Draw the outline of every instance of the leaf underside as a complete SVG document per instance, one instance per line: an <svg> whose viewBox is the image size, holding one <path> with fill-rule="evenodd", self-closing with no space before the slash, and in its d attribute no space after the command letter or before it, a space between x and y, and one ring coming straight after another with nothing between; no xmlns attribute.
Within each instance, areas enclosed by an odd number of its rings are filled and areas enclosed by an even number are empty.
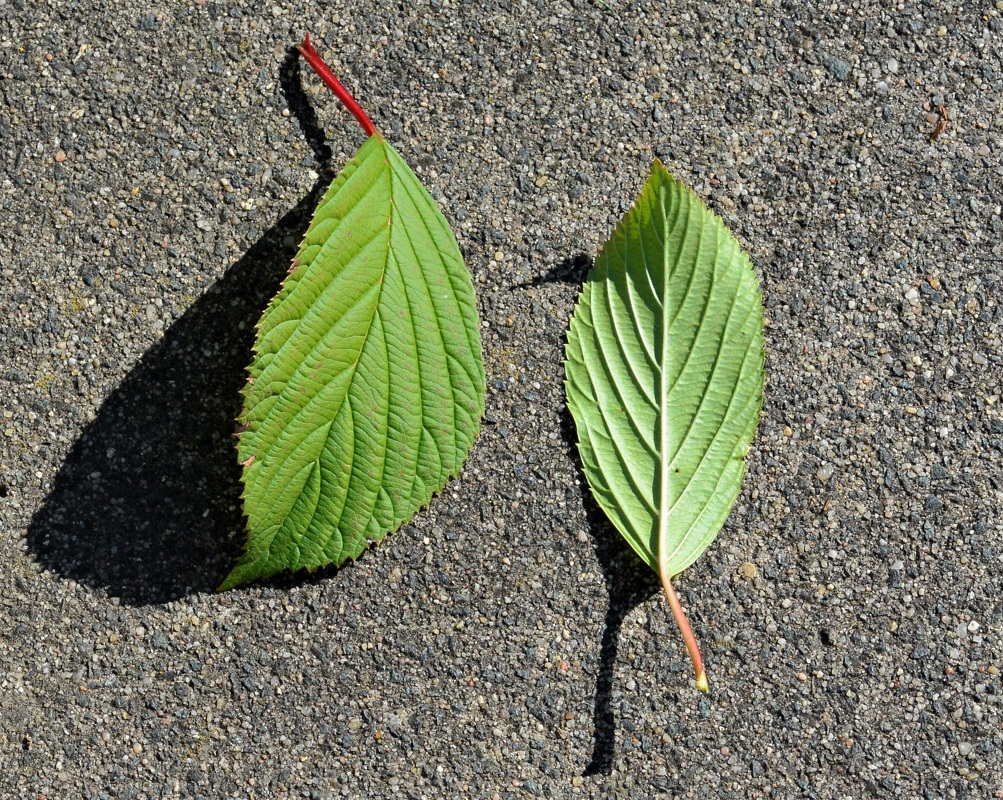
<svg viewBox="0 0 1003 800"><path fill-rule="evenodd" d="M747 453L758 421L764 384L763 321L760 290L752 264L724 223L657 161L636 204L619 223L588 276L571 321L566 352L566 392L578 434L585 475L598 503L639 556L667 580L694 562L712 542L727 519L741 486Z"/></svg>
<svg viewBox="0 0 1003 800"><path fill-rule="evenodd" d="M484 377L474 291L455 240L438 207L397 152L378 135L369 138L332 184L319 205L287 279L260 320L244 398L238 452L243 468L243 500L248 532L246 551L220 590L277 573L344 563L408 520L459 471L476 436L484 408Z"/></svg>

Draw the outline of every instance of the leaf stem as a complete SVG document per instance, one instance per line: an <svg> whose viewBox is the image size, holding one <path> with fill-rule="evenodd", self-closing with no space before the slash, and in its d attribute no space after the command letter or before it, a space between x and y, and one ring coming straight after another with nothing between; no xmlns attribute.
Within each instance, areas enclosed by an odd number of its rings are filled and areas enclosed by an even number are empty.
<svg viewBox="0 0 1003 800"><path fill-rule="evenodd" d="M309 32L307 32L302 43L297 45L297 49L303 56L321 79L333 92L345 107L356 119L367 136L379 135L377 130L366 113L333 73L313 47Z"/></svg>
<svg viewBox="0 0 1003 800"><path fill-rule="evenodd" d="M696 639L670 581L667 575L662 575L662 582L670 607L677 623L694 666L695 672L696 686L701 692L709 693L709 684L703 667L701 654Z"/></svg>

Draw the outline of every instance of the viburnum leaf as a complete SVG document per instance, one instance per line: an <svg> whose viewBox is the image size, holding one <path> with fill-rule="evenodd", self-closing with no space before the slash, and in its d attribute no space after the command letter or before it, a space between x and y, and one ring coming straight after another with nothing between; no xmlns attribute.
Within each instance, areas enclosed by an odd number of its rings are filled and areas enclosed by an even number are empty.
<svg viewBox="0 0 1003 800"><path fill-rule="evenodd" d="M698 689L709 688L697 645L669 580L694 562L715 539L732 509L743 480L746 456L758 422L764 387L763 319L760 288L750 260L721 220L657 161L640 196L618 225L587 278L571 320L566 351L566 392L577 431L585 476L599 505L639 556L658 573L694 663Z"/></svg>
<svg viewBox="0 0 1003 800"><path fill-rule="evenodd" d="M339 174L320 202L289 274L259 322L242 412L239 444L247 534L246 551L220 590L278 573L345 563L408 520L458 473L477 434L484 407L485 383L474 290L455 240L440 210L400 155L385 141L312 49L308 36L300 49L371 135Z"/></svg>

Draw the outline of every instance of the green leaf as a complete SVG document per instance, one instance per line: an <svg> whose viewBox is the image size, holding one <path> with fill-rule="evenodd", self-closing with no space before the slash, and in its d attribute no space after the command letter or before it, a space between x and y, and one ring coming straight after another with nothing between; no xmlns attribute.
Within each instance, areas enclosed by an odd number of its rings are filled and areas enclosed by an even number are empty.
<svg viewBox="0 0 1003 800"><path fill-rule="evenodd" d="M408 520L458 473L479 430L485 385L474 291L455 240L440 210L398 153L378 135L371 136L328 189L316 212L288 277L260 320L244 398L239 445L248 533L246 552L220 589L278 573L344 563Z"/></svg>
<svg viewBox="0 0 1003 800"><path fill-rule="evenodd" d="M747 453L758 421L764 380L763 325L760 289L749 259L720 219L655 161L650 178L633 208L624 216L590 271L572 318L566 351L566 391L577 430L585 475L599 505L639 556L660 574L671 602L676 603L669 580L699 558L721 530L741 487Z"/></svg>

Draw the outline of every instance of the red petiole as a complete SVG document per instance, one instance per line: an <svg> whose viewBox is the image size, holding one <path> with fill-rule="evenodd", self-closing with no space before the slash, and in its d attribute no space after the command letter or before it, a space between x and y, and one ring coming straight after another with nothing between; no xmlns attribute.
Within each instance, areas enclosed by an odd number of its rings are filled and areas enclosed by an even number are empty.
<svg viewBox="0 0 1003 800"><path fill-rule="evenodd" d="M702 663L702 659L696 639L670 581L666 578L662 583L671 609L681 632L686 646L694 666L696 683L696 688L705 693L709 692L709 683Z"/></svg>
<svg viewBox="0 0 1003 800"><path fill-rule="evenodd" d="M379 135L378 131L366 113L337 78L312 46L310 34L306 33L303 42L296 47L313 69L323 81L333 92L347 109L357 120L367 136Z"/></svg>

